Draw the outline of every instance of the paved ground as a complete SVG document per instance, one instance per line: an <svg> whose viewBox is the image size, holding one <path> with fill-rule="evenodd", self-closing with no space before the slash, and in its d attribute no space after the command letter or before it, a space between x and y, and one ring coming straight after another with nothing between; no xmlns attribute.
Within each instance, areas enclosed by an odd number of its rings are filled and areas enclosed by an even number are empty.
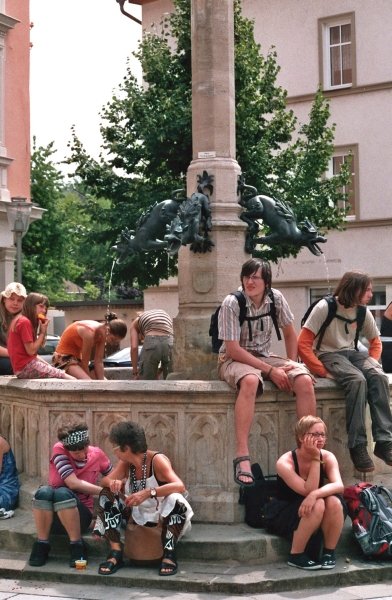
<svg viewBox="0 0 392 600"><path fill-rule="evenodd" d="M0 579L0 600L113 600L160 600L165 597L174 600L223 600L227 598L241 600L245 599L250 600L333 600L392 600L392 589L390 584L378 584L340 588L320 588L316 590L304 590L279 594L248 595L246 596L214 594L174 592L170 591L137 588L131 589L120 587L110 588L112 587L84 586L80 588L77 584L38 583L29 581L11 580Z"/></svg>

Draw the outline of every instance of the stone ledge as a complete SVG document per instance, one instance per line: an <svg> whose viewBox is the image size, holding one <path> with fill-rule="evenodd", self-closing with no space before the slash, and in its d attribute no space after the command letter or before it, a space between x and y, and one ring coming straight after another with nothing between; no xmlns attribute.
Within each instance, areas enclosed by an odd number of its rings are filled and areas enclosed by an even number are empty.
<svg viewBox="0 0 392 600"><path fill-rule="evenodd" d="M68 393L74 390L80 390L84 393L94 393L98 391L131 392L142 392L147 391L157 393L165 393L169 392L180 393L184 392L191 393L196 391L202 393L232 393L234 396L234 391L225 382L219 381L189 380L156 380L152 381L138 380L134 380L130 381L126 379L120 380L115 379L99 381L44 379L40 380L36 379L24 380L18 379L13 376L2 376L0 379L0 395L2 388L7 390L56 391L63 391ZM272 385L267 381L266 388L272 390Z"/></svg>
<svg viewBox="0 0 392 600"><path fill-rule="evenodd" d="M147 391L157 393L164 393L171 392L178 393L185 392L190 393L194 392L203 393L223 393L235 396L236 392L224 381L216 380L159 380L147 381L143 380L111 379L99 381L44 379L36 379L24 380L18 379L14 376L0 376L0 395L2 387L8 390L22 390L27 389L33 391L59 391L72 392L72 390L80 390L84 393L94 393L98 391L128 392L140 392ZM338 385L331 379L318 378L315 386L316 394L331 391L337 392L341 391ZM280 391L268 380L264 385L264 394L259 395L258 400L267 394L276 394L280 396L288 396ZM113 370L115 374L122 375L121 371L125 371L129 369L106 369L107 374ZM390 384L392 387L392 375L390 375Z"/></svg>
<svg viewBox="0 0 392 600"><path fill-rule="evenodd" d="M130 370L126 368L111 368L104 371L111 379L100 381L89 380L91 381L79 380L75 381L51 379L39 380L35 379L25 380L18 379L14 376L0 376L0 388L14 389L45 390L65 390L69 392L75 389L93 393L99 390L130 391L140 392L146 390L156 392L191 392L195 391L203 393L217 392L230 394L234 396L235 392L226 382L218 380L158 380L154 381L136 380L130 380L126 375ZM316 394L333 391L341 392L340 386L331 379L317 377L315 386ZM264 385L265 393L269 392L273 394L286 395L279 392L274 384L268 381ZM388 374L390 388L392 388L392 374ZM122 379L113 375L125 377Z"/></svg>

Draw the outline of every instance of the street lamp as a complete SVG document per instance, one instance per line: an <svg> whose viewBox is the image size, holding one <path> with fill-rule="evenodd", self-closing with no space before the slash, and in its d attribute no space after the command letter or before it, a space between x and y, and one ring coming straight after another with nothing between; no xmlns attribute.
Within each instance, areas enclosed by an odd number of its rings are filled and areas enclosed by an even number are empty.
<svg viewBox="0 0 392 600"><path fill-rule="evenodd" d="M11 197L11 203L7 204L7 216L11 231L15 233L16 247L16 263L17 267L16 280L22 284L22 238L27 233L29 225L32 206L32 202L27 202L27 198L17 197Z"/></svg>

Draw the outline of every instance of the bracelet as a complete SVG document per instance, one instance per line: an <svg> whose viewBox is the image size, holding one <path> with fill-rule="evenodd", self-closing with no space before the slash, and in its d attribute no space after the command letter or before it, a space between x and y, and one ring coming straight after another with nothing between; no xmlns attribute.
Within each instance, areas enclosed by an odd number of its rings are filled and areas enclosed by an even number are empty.
<svg viewBox="0 0 392 600"><path fill-rule="evenodd" d="M317 458L312 458L312 461L314 461L318 462L322 464L325 464L325 461L321 460Z"/></svg>
<svg viewBox="0 0 392 600"><path fill-rule="evenodd" d="M272 366L271 366L266 376L269 378L270 378L271 373L274 367Z"/></svg>

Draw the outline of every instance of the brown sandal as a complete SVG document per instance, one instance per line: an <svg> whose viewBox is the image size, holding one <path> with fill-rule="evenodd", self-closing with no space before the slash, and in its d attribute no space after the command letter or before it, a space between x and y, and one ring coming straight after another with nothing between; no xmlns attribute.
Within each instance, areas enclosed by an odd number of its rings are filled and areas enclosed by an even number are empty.
<svg viewBox="0 0 392 600"><path fill-rule="evenodd" d="M234 476L234 482L241 486L250 487L254 486L254 477L252 473L247 471L242 471L239 466L241 462L246 461L250 461L250 455L243 456L237 457L233 460ZM247 477L251 479L251 482L246 482L239 479L239 477Z"/></svg>

